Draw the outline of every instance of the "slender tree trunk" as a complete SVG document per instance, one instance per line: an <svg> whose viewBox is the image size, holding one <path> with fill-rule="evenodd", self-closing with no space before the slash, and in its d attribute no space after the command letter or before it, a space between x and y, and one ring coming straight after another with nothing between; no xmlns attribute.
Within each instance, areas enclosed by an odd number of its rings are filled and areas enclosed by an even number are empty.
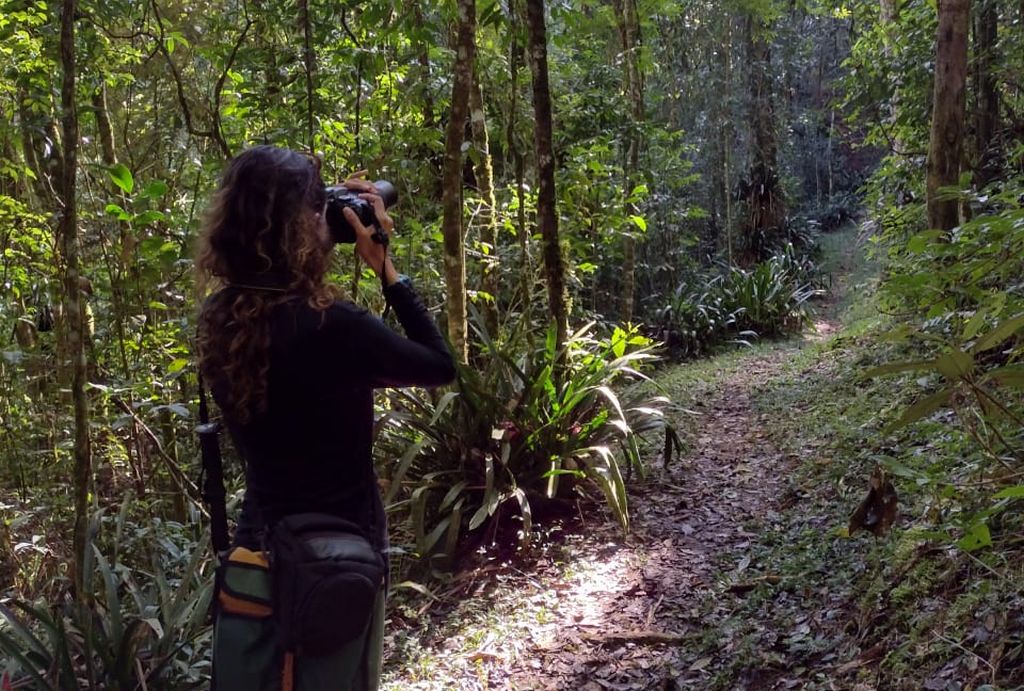
<svg viewBox="0 0 1024 691"><path fill-rule="evenodd" d="M550 313L556 327L556 347L560 352L568 337L568 315L564 264L559 239L555 192L552 111L548 75L548 66L546 44L546 31L543 0L526 0L529 60L533 79L533 103L535 116L534 139L538 172L537 216L544 247L543 253L548 291Z"/></svg>
<svg viewBox="0 0 1024 691"><path fill-rule="evenodd" d="M644 119L643 89L642 76L639 65L640 29L634 0L614 0L613 4L619 29L623 60L623 78L624 90L629 100L630 123L627 135L624 180L625 210L627 215L635 215L639 211L630 199L636 185L639 166L640 132ZM624 231L623 262L622 322L632 322L635 297L636 235L631 222Z"/></svg>
<svg viewBox="0 0 1024 691"><path fill-rule="evenodd" d="M101 146L101 156L105 165L112 166L117 163L117 159L113 132L107 104L107 89L105 83L101 83L99 87L94 91L92 101L97 127L98 136Z"/></svg>
<svg viewBox="0 0 1024 691"><path fill-rule="evenodd" d="M999 101L998 84L994 73L997 62L995 53L998 39L998 18L995 0L982 0L977 22L976 45L976 60L978 79L976 90L978 101L976 131L977 168L975 176L977 187L982 188L998 175L999 145L994 139L999 127Z"/></svg>
<svg viewBox="0 0 1024 691"><path fill-rule="evenodd" d="M733 189L732 180L732 140L734 132L732 125L732 114L726 99L724 123L722 127L723 147L723 178L726 219L726 237L728 262L730 267L734 265L734 224L732 204ZM731 17L727 19L726 39L723 53L725 64L725 89L724 98L728 98L732 93L732 69L733 21Z"/></svg>
<svg viewBox="0 0 1024 691"><path fill-rule="evenodd" d="M470 120L473 139L479 158L474 168L475 176L484 207L481 214L481 230L480 239L486 250L486 256L483 263L483 272L481 289L491 297L483 302L483 315L488 332L492 337L496 335L498 323L497 299L499 288L499 259L497 251L498 219L494 186L494 175L481 86L474 70L473 86L470 95Z"/></svg>
<svg viewBox="0 0 1024 691"><path fill-rule="evenodd" d="M880 0L880 19L883 26L883 56L887 65L891 65L893 56L893 45L897 36L896 31L899 18L899 0ZM894 87L893 92L889 99L889 111L887 119L890 127L896 126L900 105L900 95L898 87ZM899 137L894 132L892 146L898 151L902 151L904 147Z"/></svg>
<svg viewBox="0 0 1024 691"><path fill-rule="evenodd" d="M515 176L517 201L516 232L519 245L521 264L519 274L520 283L519 288L522 303L521 318L528 321L530 317L533 270L529 247L529 233L527 227L525 203L525 162L516 134L518 107L518 77L522 59L522 46L519 40L521 9L519 0L510 0L509 6L510 18L510 39L509 73L511 88L508 123L506 133L507 149L512 158Z"/></svg>
<svg viewBox="0 0 1024 691"><path fill-rule="evenodd" d="M937 34L933 105L927 172L927 212L929 227L948 231L959 224L958 201L939 199L939 188L958 184L963 145L966 91L967 54L970 0L939 0L938 7L939 24Z"/></svg>
<svg viewBox="0 0 1024 691"><path fill-rule="evenodd" d="M63 140L63 164L61 192L63 206L59 229L65 274L64 278L65 298L64 321L68 336L69 352L72 359L72 395L75 423L74 460L74 491L75 521L73 535L74 554L73 579L76 597L81 600L90 596L85 592L83 566L88 536L88 499L91 482L91 455L89 433L89 410L85 390L87 371L86 355L84 346L79 268L79 239L77 226L76 181L79 128L75 91L76 85L76 59L74 39L76 0L63 0L61 19L60 48L63 76L61 93Z"/></svg>
<svg viewBox="0 0 1024 691"><path fill-rule="evenodd" d="M457 357L464 363L468 358L467 337L466 278L464 242L462 191L462 149L473 77L473 66L475 54L475 0L458 0L459 21L456 44L456 59L450 117L447 123L442 195L445 278L446 276L448 334Z"/></svg>
<svg viewBox="0 0 1024 691"><path fill-rule="evenodd" d="M423 124L425 128L432 128L435 123L434 102L432 93L430 89L431 75L431 68L429 56L429 45L418 37L415 41L416 58L419 65L419 78L423 86L421 95ZM418 26L423 26L425 21L420 0L416 0L412 5L413 18Z"/></svg>
<svg viewBox="0 0 1024 691"><path fill-rule="evenodd" d="M309 8L308 0L298 0L299 21L303 31L303 57L306 92L306 106L307 146L310 152L315 152L314 125L314 81L316 70L316 59L313 47L312 24Z"/></svg>
<svg viewBox="0 0 1024 691"><path fill-rule="evenodd" d="M745 263L754 263L765 253L770 242L783 226L785 216L783 198L777 167L777 146L774 117L774 102L771 84L771 47L759 20L752 14L747 17L747 31L750 72L749 76L753 154L747 198L749 217Z"/></svg>

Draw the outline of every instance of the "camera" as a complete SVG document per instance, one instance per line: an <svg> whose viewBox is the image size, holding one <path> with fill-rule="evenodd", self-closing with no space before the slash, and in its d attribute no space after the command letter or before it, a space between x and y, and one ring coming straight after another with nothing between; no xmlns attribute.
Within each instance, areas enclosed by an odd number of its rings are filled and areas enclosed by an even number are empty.
<svg viewBox="0 0 1024 691"><path fill-rule="evenodd" d="M355 231L343 214L343 208L351 208L365 227L374 227L373 240L379 244L388 245L388 235L380 228L372 204L361 198L357 194L342 185L326 187L327 204L326 209L326 220L332 240L336 243L354 243L356 239ZM397 192L393 184L387 181L381 180L373 183L386 208L393 206L398 200Z"/></svg>

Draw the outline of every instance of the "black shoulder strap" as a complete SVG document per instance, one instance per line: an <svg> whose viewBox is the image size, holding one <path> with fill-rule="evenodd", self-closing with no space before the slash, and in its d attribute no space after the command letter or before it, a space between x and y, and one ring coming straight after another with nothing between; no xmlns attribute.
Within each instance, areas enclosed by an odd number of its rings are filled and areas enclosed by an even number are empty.
<svg viewBox="0 0 1024 691"><path fill-rule="evenodd" d="M204 475L202 491L203 500L207 504L211 520L211 542L215 552L219 555L227 551L230 546L230 542L226 511L226 494L223 476L223 468L219 442L220 422L210 422L206 393L201 372L198 376L199 390L199 416L200 424L196 429L200 442Z"/></svg>

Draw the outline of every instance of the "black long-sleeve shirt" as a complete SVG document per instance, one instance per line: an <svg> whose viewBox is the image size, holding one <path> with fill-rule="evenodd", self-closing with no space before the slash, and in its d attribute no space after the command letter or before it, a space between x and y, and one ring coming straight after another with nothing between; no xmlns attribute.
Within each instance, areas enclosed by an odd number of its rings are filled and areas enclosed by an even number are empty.
<svg viewBox="0 0 1024 691"><path fill-rule="evenodd" d="M247 489L234 543L257 550L262 527L288 514L304 512L327 512L372 528L383 546L384 517L372 464L373 388L448 384L455 377L454 361L439 331L415 291L403 281L386 288L385 294L408 337L403 337L389 328L378 318L351 303L339 301L323 312L310 308L303 298L280 304L272 314L266 412L243 425L227 423L234 442L246 465ZM219 387L212 387L215 398Z"/></svg>

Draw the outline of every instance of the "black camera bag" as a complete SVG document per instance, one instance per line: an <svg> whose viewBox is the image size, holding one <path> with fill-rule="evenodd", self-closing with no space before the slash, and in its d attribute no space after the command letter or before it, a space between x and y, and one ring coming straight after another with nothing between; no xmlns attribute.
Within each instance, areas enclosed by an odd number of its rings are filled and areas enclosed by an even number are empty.
<svg viewBox="0 0 1024 691"><path fill-rule="evenodd" d="M273 525L267 539L272 581L273 614L279 644L284 651L311 657L327 655L364 634L371 619L377 596L384 581L386 567L383 557L372 545L363 531L355 523L324 513L304 513L286 516Z"/></svg>

